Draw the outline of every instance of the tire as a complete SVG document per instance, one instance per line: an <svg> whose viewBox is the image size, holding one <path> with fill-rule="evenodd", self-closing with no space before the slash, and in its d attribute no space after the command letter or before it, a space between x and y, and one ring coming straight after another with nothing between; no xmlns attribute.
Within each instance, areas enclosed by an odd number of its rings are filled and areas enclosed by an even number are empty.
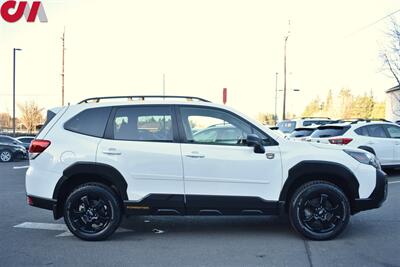
<svg viewBox="0 0 400 267"><path fill-rule="evenodd" d="M76 188L67 198L64 205L64 220L69 230L78 238L89 241L94 241L105 240L114 233L119 226L122 218L121 202L117 195L113 192L111 188L101 184L89 183Z"/></svg>
<svg viewBox="0 0 400 267"><path fill-rule="evenodd" d="M339 235L346 227L349 221L350 215L350 207L349 202L345 194L334 184L324 181L312 181L301 186L293 195L290 203L289 212L289 219L293 228L305 237L314 240L327 240L332 239Z"/></svg>
<svg viewBox="0 0 400 267"><path fill-rule="evenodd" d="M0 153L0 161L3 162L9 162L13 161L13 155L11 151L7 150L1 150Z"/></svg>

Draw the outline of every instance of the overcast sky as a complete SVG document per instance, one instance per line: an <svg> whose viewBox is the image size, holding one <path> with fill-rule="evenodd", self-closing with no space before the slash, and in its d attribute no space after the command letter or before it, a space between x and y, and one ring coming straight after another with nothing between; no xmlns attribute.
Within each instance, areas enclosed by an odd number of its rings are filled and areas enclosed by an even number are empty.
<svg viewBox="0 0 400 267"><path fill-rule="evenodd" d="M288 93L288 112L301 113L307 102L317 95L324 97L329 89L337 91L344 87L350 89L357 94L372 91L377 98L384 99L384 90L394 85L394 81L380 72L381 62L378 56L380 48L385 42L384 32L390 24L390 18L358 32L358 30L400 8L399 0L361 1L323 1L209 0L195 1L187 0L105 1L49 0L43 2L49 23L27 23L22 19L13 25L0 20L0 111L12 111L12 47L23 48L17 55L17 103L35 99L41 107L47 108L61 105L61 36L65 25L66 29L65 95L66 102L75 103L84 98L101 95L162 94L162 74L166 75L166 94L178 94L199 96L220 103L222 99L222 88L228 87L228 104L254 117L258 112L274 112L275 72L279 73L279 90L283 87L283 52L284 38L288 30L288 20L291 21L288 43L288 87L302 90ZM280 93L278 97L279 104L283 101Z"/></svg>

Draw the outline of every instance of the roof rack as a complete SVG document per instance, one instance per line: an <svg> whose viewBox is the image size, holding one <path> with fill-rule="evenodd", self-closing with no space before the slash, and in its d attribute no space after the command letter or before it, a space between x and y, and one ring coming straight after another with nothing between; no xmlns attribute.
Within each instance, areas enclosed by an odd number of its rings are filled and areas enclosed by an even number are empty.
<svg viewBox="0 0 400 267"><path fill-rule="evenodd" d="M329 120L332 118L328 117L320 117L316 116L318 117L303 117L300 119L329 119Z"/></svg>
<svg viewBox="0 0 400 267"><path fill-rule="evenodd" d="M342 119L338 121L343 122L350 122L352 124L357 124L359 122L365 122L369 123L367 122L378 121L387 122L391 122L391 121L381 118L364 119L362 118L356 118L352 119L353 118L349 119Z"/></svg>
<svg viewBox="0 0 400 267"><path fill-rule="evenodd" d="M128 101L139 100L144 100L147 98L159 98L164 99L168 98L185 99L189 101L198 100L196 101L205 102L211 102L207 100L202 98L190 96L173 96L167 95L169 96L157 95L135 95L133 96L114 96L98 97L88 98L81 101L77 104L80 104L92 102L98 103L102 100L109 99L127 99Z"/></svg>

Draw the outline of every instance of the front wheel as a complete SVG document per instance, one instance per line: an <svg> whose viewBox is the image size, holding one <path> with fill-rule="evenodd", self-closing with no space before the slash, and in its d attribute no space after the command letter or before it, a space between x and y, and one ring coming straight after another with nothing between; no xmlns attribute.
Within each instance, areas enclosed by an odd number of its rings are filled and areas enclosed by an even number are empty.
<svg viewBox="0 0 400 267"><path fill-rule="evenodd" d="M350 214L350 207L349 202L346 196L336 185L323 181L313 181L305 184L294 193L290 204L289 217L292 225L298 232L309 239L318 240L327 240L332 239L339 235L345 228L349 222Z"/></svg>
<svg viewBox="0 0 400 267"><path fill-rule="evenodd" d="M122 216L120 202L115 193L109 188L100 184L94 184L93 183L83 185L74 190L66 199L64 207L64 219L67 226L74 235L84 240L93 241L103 240L112 235L119 226Z"/></svg>
<svg viewBox="0 0 400 267"><path fill-rule="evenodd" d="M11 152L8 150L3 150L1 151L0 152L0 161L3 162L11 162L13 160L13 156Z"/></svg>

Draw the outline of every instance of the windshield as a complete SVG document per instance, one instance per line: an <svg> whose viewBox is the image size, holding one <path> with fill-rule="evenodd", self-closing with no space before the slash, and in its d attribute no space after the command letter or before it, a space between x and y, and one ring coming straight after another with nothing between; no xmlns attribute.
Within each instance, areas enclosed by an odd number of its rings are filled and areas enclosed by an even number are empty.
<svg viewBox="0 0 400 267"><path fill-rule="evenodd" d="M284 133L289 133L293 132L296 127L296 122L294 121L282 121L277 124L278 129Z"/></svg>

